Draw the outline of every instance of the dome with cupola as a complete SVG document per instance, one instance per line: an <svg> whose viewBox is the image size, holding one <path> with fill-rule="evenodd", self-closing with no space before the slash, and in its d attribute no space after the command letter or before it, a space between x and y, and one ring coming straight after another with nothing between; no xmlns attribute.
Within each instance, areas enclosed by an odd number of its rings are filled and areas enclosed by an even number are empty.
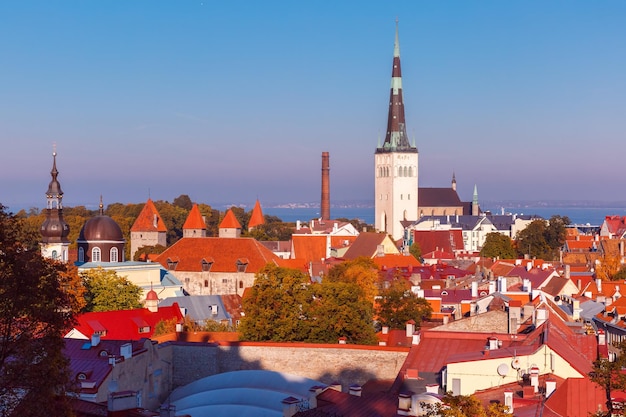
<svg viewBox="0 0 626 417"><path fill-rule="evenodd" d="M101 199L99 207L99 214L86 222L81 230L77 241L78 251L78 262L124 262L125 252L125 240L120 226L110 217L104 214L103 204Z"/></svg>

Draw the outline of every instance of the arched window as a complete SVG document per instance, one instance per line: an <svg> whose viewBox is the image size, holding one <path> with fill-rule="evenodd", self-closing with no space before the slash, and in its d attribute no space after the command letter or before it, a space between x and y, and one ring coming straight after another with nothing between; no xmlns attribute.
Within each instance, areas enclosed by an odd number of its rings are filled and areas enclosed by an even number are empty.
<svg viewBox="0 0 626 417"><path fill-rule="evenodd" d="M78 261L80 262L84 262L84 250L81 246L78 250Z"/></svg>
<svg viewBox="0 0 626 417"><path fill-rule="evenodd" d="M51 255L52 259L57 259L58 255L58 252L55 250L53 250Z"/></svg>
<svg viewBox="0 0 626 417"><path fill-rule="evenodd" d="M101 252L99 247L95 247L92 250L91 262L101 262Z"/></svg>
<svg viewBox="0 0 626 417"><path fill-rule="evenodd" d="M412 167L409 167L408 170L408 176L411 177L413 176L413 172Z"/></svg>
<svg viewBox="0 0 626 417"><path fill-rule="evenodd" d="M112 247L110 251L110 262L118 262L118 250L116 247Z"/></svg>
<svg viewBox="0 0 626 417"><path fill-rule="evenodd" d="M241 279L239 282L239 288L242 289L243 289L244 285L243 281Z"/></svg>

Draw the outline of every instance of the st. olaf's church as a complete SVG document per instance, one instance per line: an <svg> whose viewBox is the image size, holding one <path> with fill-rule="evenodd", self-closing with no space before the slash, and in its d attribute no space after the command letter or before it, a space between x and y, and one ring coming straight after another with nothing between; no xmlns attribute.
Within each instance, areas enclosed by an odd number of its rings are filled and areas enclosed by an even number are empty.
<svg viewBox="0 0 626 417"><path fill-rule="evenodd" d="M461 202L456 190L456 180L453 173L451 188L426 188L418 186L418 151L415 143L411 144L406 132L405 115L403 99L398 28L396 24L391 86L387 128L384 143L376 148L375 155L375 228L379 231L389 233L395 241L401 239L406 225L418 220L423 216L460 215L479 215L479 210L476 186L474 189L473 202Z"/></svg>

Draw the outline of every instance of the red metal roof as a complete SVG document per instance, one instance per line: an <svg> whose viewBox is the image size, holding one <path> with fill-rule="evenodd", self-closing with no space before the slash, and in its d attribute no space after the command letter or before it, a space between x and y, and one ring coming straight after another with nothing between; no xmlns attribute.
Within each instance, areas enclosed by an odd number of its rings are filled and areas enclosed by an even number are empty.
<svg viewBox="0 0 626 417"><path fill-rule="evenodd" d="M182 322L183 316L177 303L175 303L171 306L167 307L159 307L157 312L152 312L146 308L100 312L92 312L81 314L77 319L77 323L74 328L88 338L97 332L101 333L101 340L137 340L150 337L154 331L156 325L159 321L175 319L179 322Z"/></svg>

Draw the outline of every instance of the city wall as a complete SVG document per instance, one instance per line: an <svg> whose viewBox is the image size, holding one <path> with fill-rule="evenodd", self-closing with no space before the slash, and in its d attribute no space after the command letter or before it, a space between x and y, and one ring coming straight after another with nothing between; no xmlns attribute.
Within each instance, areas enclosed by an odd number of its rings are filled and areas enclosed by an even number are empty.
<svg viewBox="0 0 626 417"><path fill-rule="evenodd" d="M163 346L162 356L171 361L172 371L172 390L201 378L215 374L239 370L268 370L307 377L326 384L341 383L344 391L352 384L362 385L370 379L394 380L408 354L408 348L344 345L326 345L295 343L254 343L248 342L212 344L171 342Z"/></svg>

